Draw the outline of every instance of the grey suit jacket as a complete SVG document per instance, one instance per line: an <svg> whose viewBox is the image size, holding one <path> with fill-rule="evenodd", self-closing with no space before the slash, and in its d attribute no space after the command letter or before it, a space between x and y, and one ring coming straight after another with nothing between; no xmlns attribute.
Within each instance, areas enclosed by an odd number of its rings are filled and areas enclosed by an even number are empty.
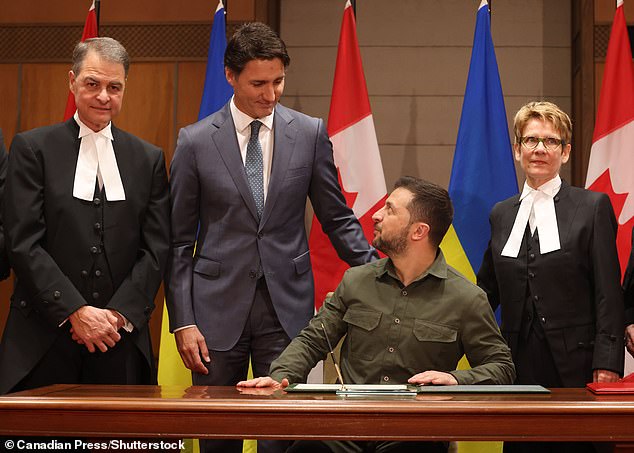
<svg viewBox="0 0 634 453"><path fill-rule="evenodd" d="M358 221L346 204L340 189L332 155L332 146L321 121L277 104L274 117L274 150L269 186L262 217L259 221L239 149L233 120L228 105L206 118L181 130L170 171L172 234L166 281L166 295L171 330L193 324L198 326L210 349L229 350L234 346L244 327L253 299L258 278L265 278L278 318L289 337L293 338L308 322L314 312L314 286L304 220L306 200L310 198L314 210L340 257L353 266L373 260L377 253L367 242Z"/></svg>

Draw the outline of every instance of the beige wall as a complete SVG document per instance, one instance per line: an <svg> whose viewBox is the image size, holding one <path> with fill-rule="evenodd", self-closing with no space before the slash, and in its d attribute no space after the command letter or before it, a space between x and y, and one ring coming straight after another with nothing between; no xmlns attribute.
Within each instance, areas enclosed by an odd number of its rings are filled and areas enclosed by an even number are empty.
<svg viewBox="0 0 634 453"><path fill-rule="evenodd" d="M388 187L402 174L414 174L446 186L448 185L470 58L476 15L480 0L358 0L357 5L358 35L381 154ZM492 31L510 126L514 112L524 103L533 99L549 99L571 112L570 21L570 0L493 0ZM292 58L283 103L313 115L327 118L337 45L344 1L326 0L282 0L280 29Z"/></svg>

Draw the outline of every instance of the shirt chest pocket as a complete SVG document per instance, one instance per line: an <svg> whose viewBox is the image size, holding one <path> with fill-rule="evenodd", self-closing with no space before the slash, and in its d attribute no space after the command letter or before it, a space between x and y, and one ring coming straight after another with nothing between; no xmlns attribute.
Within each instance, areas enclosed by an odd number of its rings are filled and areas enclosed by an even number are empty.
<svg viewBox="0 0 634 453"><path fill-rule="evenodd" d="M377 330L383 313L371 310L354 308L349 308L344 315L343 319L348 325L347 337L346 341L349 354L364 360L372 360L377 354L380 341Z"/></svg>
<svg viewBox="0 0 634 453"><path fill-rule="evenodd" d="M458 341L458 330L450 326L440 324L425 320L415 319L412 334L404 338L403 351L402 358L407 367L414 373L432 369L443 371L448 371L454 368L456 363L461 355L460 345Z"/></svg>
<svg viewBox="0 0 634 453"><path fill-rule="evenodd" d="M449 326L439 324L424 320L416 319L414 323L413 333L417 340L421 342L428 342L451 343L456 342L457 338L457 330Z"/></svg>

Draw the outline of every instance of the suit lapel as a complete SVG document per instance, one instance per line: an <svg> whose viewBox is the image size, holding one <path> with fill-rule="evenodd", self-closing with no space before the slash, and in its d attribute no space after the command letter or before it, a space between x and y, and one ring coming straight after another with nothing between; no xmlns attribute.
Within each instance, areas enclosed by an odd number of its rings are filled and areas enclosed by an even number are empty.
<svg viewBox="0 0 634 453"><path fill-rule="evenodd" d="M576 212L576 207L572 205L572 201L569 195L569 184L562 180L562 186L554 199L557 223L561 247L563 248L565 240L568 236L571 227L573 223L573 219Z"/></svg>
<svg viewBox="0 0 634 453"><path fill-rule="evenodd" d="M514 197L511 205L511 209L504 210L502 215L504 216L503 220L500 224L504 226L501 232L502 244L503 248L508 240L520 207L521 201L519 200L520 194L519 194Z"/></svg>
<svg viewBox="0 0 634 453"><path fill-rule="evenodd" d="M271 172L266 200L262 217L261 225L264 225L270 216L275 203L280 193L289 163L294 150L297 130L292 124L293 119L283 107L279 105L276 106L273 126L274 130L274 147Z"/></svg>
<svg viewBox="0 0 634 453"><path fill-rule="evenodd" d="M74 119L75 118L70 118L65 124L70 134L70 138L72 145L67 149L71 149L74 154L75 160L73 164L75 167L78 157L81 140L79 137L79 126Z"/></svg>
<svg viewBox="0 0 634 453"><path fill-rule="evenodd" d="M123 150L128 149L127 137L117 128L112 124L113 143L112 143L119 172L127 199L128 197L128 190L130 190L131 181L127 172L128 165L127 164L130 153Z"/></svg>
<svg viewBox="0 0 634 453"><path fill-rule="evenodd" d="M220 114L215 116L212 126L211 138L228 171L250 212L257 221L258 218L256 205L248 183L244 166L237 141L234 123L230 113L229 103L218 113Z"/></svg>

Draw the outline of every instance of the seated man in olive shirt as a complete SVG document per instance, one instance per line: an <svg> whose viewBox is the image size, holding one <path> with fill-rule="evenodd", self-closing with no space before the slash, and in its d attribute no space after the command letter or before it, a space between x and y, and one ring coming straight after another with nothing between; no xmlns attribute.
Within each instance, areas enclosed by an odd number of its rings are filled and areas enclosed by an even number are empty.
<svg viewBox="0 0 634 453"><path fill-rule="evenodd" d="M446 264L442 251L438 247L452 221L453 208L447 191L434 184L412 177L401 177L382 208L373 217L375 224L373 245L389 258L349 269L332 297L327 300L319 312L271 365L270 377L261 377L238 383L238 387L286 387L290 383L305 382L309 372L329 351L322 323L333 345L346 335L341 351L341 371L346 384L422 384L445 385L468 384L513 384L515 371L510 352L500 333L484 292ZM381 442L297 441L289 451L360 452L447 451L443 443L411 442ZM454 369L464 353L473 368L466 370Z"/></svg>

